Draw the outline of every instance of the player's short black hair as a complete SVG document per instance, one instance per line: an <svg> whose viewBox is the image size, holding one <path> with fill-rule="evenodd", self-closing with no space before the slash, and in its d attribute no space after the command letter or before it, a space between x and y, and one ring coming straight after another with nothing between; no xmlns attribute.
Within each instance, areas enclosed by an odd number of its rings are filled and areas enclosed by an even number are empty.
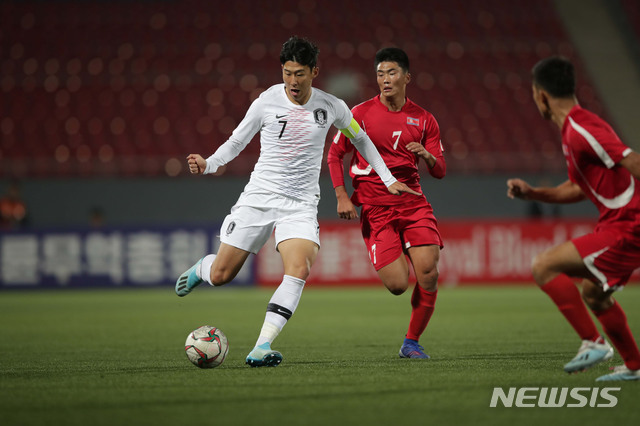
<svg viewBox="0 0 640 426"><path fill-rule="evenodd" d="M569 98L574 96L576 87L574 66L567 58L555 56L540 60L532 69L533 84L546 91L552 96L558 98Z"/></svg>
<svg viewBox="0 0 640 426"><path fill-rule="evenodd" d="M306 38L300 38L297 36L292 36L283 44L280 55L280 61L283 66L288 61L296 62L313 70L317 65L319 50L315 44Z"/></svg>
<svg viewBox="0 0 640 426"><path fill-rule="evenodd" d="M375 65L376 69L381 62L395 62L402 68L404 72L409 73L409 60L408 56L402 49L394 47L388 47L380 50L376 53L375 60Z"/></svg>

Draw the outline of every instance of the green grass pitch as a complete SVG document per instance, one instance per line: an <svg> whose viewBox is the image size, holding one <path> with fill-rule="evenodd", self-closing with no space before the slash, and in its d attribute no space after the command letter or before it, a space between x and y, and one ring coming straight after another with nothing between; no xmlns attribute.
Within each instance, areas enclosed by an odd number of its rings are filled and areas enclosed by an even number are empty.
<svg viewBox="0 0 640 426"><path fill-rule="evenodd" d="M421 342L432 357L431 361L399 359L397 353L408 324L410 292L396 298L382 288L326 289L307 287L297 311L273 346L284 354L284 362L277 368L252 369L243 360L255 342L272 289L244 289L231 286L221 289L199 288L186 298L177 298L172 288L41 291L27 292L5 291L0 294L0 425L390 425L397 424L434 425L535 425L639 424L640 382L607 384L621 387L615 408L488 408L494 387L606 387L593 380L608 371L605 365L574 376L563 373L561 366L575 354L580 342L547 297L534 286L441 288L434 316ZM221 328L230 340L230 352L222 367L202 371L189 363L184 353L184 341L189 331L205 323ZM640 286L630 286L617 296L638 339L640 331ZM610 365L621 364L618 354Z"/></svg>

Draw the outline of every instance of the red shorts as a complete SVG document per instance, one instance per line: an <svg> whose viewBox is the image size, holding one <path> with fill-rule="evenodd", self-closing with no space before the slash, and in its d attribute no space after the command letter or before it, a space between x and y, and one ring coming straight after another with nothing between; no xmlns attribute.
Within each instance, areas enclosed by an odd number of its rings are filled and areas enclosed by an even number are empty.
<svg viewBox="0 0 640 426"><path fill-rule="evenodd" d="M598 228L592 233L576 238L572 240L587 268L603 286L604 290L617 290L625 285L633 271L640 266L640 239L627 230L613 227Z"/></svg>
<svg viewBox="0 0 640 426"><path fill-rule="evenodd" d="M409 248L414 246L433 245L443 246L431 205L423 198L416 203L387 206L363 205L361 212L361 228L364 240L368 249L370 260L377 271L393 262Z"/></svg>

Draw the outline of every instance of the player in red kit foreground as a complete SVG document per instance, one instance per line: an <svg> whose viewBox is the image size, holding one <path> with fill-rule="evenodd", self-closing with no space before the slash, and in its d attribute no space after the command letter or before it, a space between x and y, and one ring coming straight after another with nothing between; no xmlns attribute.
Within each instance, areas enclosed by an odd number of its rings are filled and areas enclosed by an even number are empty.
<svg viewBox="0 0 640 426"><path fill-rule="evenodd" d="M409 285L409 264L405 256L409 257L418 280L411 298L412 311L408 331L398 356L405 358L429 358L418 342L433 313L437 296L438 262L442 242L432 208L422 192L419 180L418 165L421 159L426 163L430 175L440 180L446 172L438 124L432 115L406 98L406 87L410 80L409 60L405 52L397 48L385 48L376 53L375 64L380 94L352 109L354 118L370 137L395 177L422 195L387 196L384 192L384 183L358 151L353 153L350 170L354 191L350 200L344 185L343 156L354 149L350 140L338 133L329 151L328 162L337 199L339 217L346 219L358 218L358 214L354 205L361 206L361 230L371 261L383 283L392 294L399 295L405 292Z"/></svg>
<svg viewBox="0 0 640 426"><path fill-rule="evenodd" d="M623 365L614 368L612 373L599 377L597 381L640 380L640 353L621 307L612 297L612 293L623 288L634 269L640 267L640 156L624 145L608 124L596 115L580 107L575 95L574 66L565 58L553 57L541 61L533 67L533 98L542 116L556 124L562 132L562 146L568 169L569 180L555 187L532 187L521 179L507 180L508 197L555 203L570 203L588 199L597 206L600 216L593 232L548 249L535 257L532 268L533 277L542 290L551 298L582 340L578 354L563 368L568 373L585 370L613 357L613 349L600 334L586 308L583 300L601 324L605 333L624 361ZM582 279L582 295L578 290L569 276Z"/></svg>

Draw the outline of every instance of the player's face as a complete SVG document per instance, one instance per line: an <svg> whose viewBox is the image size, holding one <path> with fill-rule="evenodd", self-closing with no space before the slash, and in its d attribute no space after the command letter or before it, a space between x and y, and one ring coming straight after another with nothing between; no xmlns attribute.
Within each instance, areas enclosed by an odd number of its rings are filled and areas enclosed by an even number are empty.
<svg viewBox="0 0 640 426"><path fill-rule="evenodd" d="M405 98L406 86L410 80L410 74L405 72L396 62L381 62L377 67L377 83L378 83L381 95L388 98L399 97Z"/></svg>
<svg viewBox="0 0 640 426"><path fill-rule="evenodd" d="M546 120L551 120L551 111L548 104L547 98L540 88L539 88L533 83L532 88L533 99L542 117Z"/></svg>
<svg viewBox="0 0 640 426"><path fill-rule="evenodd" d="M311 93L312 80L317 76L319 71L317 67L311 68L292 61L287 61L282 67L283 77L286 93L289 99L294 103L301 105L305 104L309 100Z"/></svg>

